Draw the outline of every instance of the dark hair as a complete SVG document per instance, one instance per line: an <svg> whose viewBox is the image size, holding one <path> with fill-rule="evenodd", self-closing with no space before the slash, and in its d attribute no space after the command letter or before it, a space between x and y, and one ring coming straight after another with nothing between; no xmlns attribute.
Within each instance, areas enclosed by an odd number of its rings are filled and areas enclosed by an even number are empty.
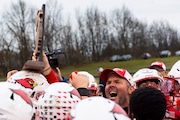
<svg viewBox="0 0 180 120"><path fill-rule="evenodd" d="M131 115L138 120L162 120L164 118L166 110L166 100L164 94L159 90L155 88L151 87L141 87L132 92L130 99L130 105L129 103L130 111L130 116L132 117Z"/></svg>
<svg viewBox="0 0 180 120"><path fill-rule="evenodd" d="M137 83L138 88L142 83L149 81L154 82L157 84L159 84L159 80L157 79L146 79L148 80L143 80Z"/></svg>

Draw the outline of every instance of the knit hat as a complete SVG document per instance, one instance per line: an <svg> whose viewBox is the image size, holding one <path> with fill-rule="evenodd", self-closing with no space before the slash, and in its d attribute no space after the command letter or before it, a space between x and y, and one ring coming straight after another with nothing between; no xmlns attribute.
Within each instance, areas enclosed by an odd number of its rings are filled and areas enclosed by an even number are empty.
<svg viewBox="0 0 180 120"><path fill-rule="evenodd" d="M130 112L132 116L132 113L134 117L139 120L162 120L165 115L166 109L166 100L164 94L159 90L155 88L151 87L141 87L132 92L130 99Z"/></svg>

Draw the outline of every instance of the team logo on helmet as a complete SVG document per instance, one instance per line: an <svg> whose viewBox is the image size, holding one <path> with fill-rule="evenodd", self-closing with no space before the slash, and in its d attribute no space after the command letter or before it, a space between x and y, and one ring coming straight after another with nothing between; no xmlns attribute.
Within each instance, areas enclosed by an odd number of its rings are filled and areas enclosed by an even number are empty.
<svg viewBox="0 0 180 120"><path fill-rule="evenodd" d="M19 90L11 89L12 92L20 96L25 102L33 107L32 101L30 99L27 95L26 93L21 90Z"/></svg>
<svg viewBox="0 0 180 120"><path fill-rule="evenodd" d="M17 82L26 88L28 88L32 89L37 86L37 81L36 83L33 79L29 78L26 78L22 79L16 80Z"/></svg>
<svg viewBox="0 0 180 120"><path fill-rule="evenodd" d="M119 105L115 104L112 110L111 111L111 112L121 114L128 115L126 113Z"/></svg>
<svg viewBox="0 0 180 120"><path fill-rule="evenodd" d="M81 97L79 93L76 89L72 89L74 90L70 91L70 93L76 96L81 99Z"/></svg>

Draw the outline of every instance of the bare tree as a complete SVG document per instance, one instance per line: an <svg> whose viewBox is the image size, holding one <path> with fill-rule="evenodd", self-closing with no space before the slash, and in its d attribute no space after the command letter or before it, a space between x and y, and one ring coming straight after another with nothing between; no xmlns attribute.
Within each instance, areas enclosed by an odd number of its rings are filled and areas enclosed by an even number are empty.
<svg viewBox="0 0 180 120"><path fill-rule="evenodd" d="M86 51L89 56L91 56L91 60L94 61L100 61L102 59L101 57L104 44L104 43L108 41L108 27L107 29L108 24L106 16L107 15L103 13L98 10L98 8L94 7L90 7L92 8L87 9L85 15L85 19L86 25L85 23L86 29L86 47Z"/></svg>
<svg viewBox="0 0 180 120"><path fill-rule="evenodd" d="M66 50L65 55L66 59L66 63L70 65L77 65L79 61L78 60L79 56L77 55L80 55L76 53L78 52L80 52L76 50L75 45L73 41L73 37L72 28L69 22L68 26L67 24L64 30L63 28L63 43L61 43L65 45L65 52Z"/></svg>
<svg viewBox="0 0 180 120"><path fill-rule="evenodd" d="M88 41L89 40L87 35L88 33L87 34L86 19L85 17L82 13L80 16L79 12L80 13L77 9L76 11L77 27L77 32L76 30L77 35L76 40L76 44L75 44L77 51L81 51L78 53L82 54L80 55L84 57L81 59L87 60L87 58L90 63L91 60L91 55L89 50L88 52L89 47L87 46L89 46Z"/></svg>
<svg viewBox="0 0 180 120"><path fill-rule="evenodd" d="M1 25L0 34L0 52L1 56L0 63L0 76L6 75L7 71L12 68L10 68L12 60L11 59L11 50L13 46L12 44L12 40L10 41L7 40L7 34L4 34L4 30L5 32L3 24L0 24Z"/></svg>
<svg viewBox="0 0 180 120"><path fill-rule="evenodd" d="M173 37L174 39L174 32L172 32L173 30L174 29L170 26L168 22L164 21L159 21L161 22L153 22L153 23L150 28L150 32L153 42L158 49L158 51L164 49L170 49L170 44Z"/></svg>
<svg viewBox="0 0 180 120"><path fill-rule="evenodd" d="M27 5L24 1L20 0L16 3L12 3L11 6L10 10L4 12L3 17L4 18L3 21L4 22L6 27L5 29L8 34L8 38L12 39L10 41L14 43L14 46L16 46L16 50L15 48L14 50L19 53L19 57L18 59L20 62L19 68L20 67L24 64L26 60L31 58L32 52L32 42L30 34L31 34L32 30L32 16L34 15L34 11L30 8L29 9Z"/></svg>
<svg viewBox="0 0 180 120"><path fill-rule="evenodd" d="M163 21L155 22L150 26L137 20L125 6L120 9L116 9L109 15L105 14L107 13L100 12L98 8L93 6L89 8L83 13L76 11L76 19L69 17L66 22L63 21L63 17L61 13L64 8L56 1L49 0L46 4L45 21L45 37L44 46L45 50L49 51L53 51L55 49L64 48L65 50L64 61L60 64L73 65L77 65L89 62L95 62L100 61L108 57L113 54L117 54L132 53L134 57L139 57L142 52L149 52L154 51L153 54L157 56L159 50L164 49L169 49L175 51L179 49L180 39L177 31L171 27L168 23ZM13 68L17 69L23 65L26 60L31 58L32 52L34 50L35 34L35 22L36 14L38 9L36 8L28 7L26 3L20 0L16 3L12 3L10 8L10 10L4 12L3 17L2 26L0 30L0 52L3 56L0 62L1 62L0 66L2 67L4 65L8 67L2 69L6 71ZM13 64L15 60L17 64Z"/></svg>
<svg viewBox="0 0 180 120"><path fill-rule="evenodd" d="M175 53L175 51L179 50L180 42L180 37L178 37L178 31L174 29L171 29L170 34L171 35L170 39L171 37L170 46L173 46L169 48L171 48L171 52Z"/></svg>
<svg viewBox="0 0 180 120"><path fill-rule="evenodd" d="M54 51L52 50L60 48L62 47L60 38L62 31L63 27L64 28L62 24L62 14L61 16L62 6L59 4L58 4L57 0L52 0L54 1L48 0L46 4L45 21L45 26L44 30L45 34L44 46L47 51Z"/></svg>
<svg viewBox="0 0 180 120"><path fill-rule="evenodd" d="M117 36L116 39L118 43L117 45L118 45L120 51L122 51L122 53L128 53L129 51L129 49L132 43L131 34L132 29L134 29L133 26L134 28L133 24L134 25L133 23L134 19L130 11L124 6L123 6L121 10L119 9L115 9L112 14L111 21L113 27L115 32L114 33L115 36Z"/></svg>
<svg viewBox="0 0 180 120"><path fill-rule="evenodd" d="M140 58L141 54L146 52L150 52L151 54L152 48L152 43L150 39L148 37L148 29L147 24L139 22L140 21L135 21L133 22L134 26L133 28L132 26L131 36L132 42L132 46L131 53L132 53L134 57L139 58Z"/></svg>

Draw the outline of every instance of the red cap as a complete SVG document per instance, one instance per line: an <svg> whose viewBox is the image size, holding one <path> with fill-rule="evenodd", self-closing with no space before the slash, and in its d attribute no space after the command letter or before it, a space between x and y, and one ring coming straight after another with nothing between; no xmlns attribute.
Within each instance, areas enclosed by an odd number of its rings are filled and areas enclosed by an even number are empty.
<svg viewBox="0 0 180 120"><path fill-rule="evenodd" d="M103 70L100 76L100 77L105 83L107 81L109 73L115 72L113 73L115 73L121 77L125 79L133 86L134 86L134 82L132 81L132 77L128 71L124 69L120 68L115 68L113 69L107 69Z"/></svg>
<svg viewBox="0 0 180 120"><path fill-rule="evenodd" d="M166 71L166 67L164 63L160 61L156 61L152 63L151 64L149 67L149 68L153 68L153 66L158 66L164 70L165 71Z"/></svg>

